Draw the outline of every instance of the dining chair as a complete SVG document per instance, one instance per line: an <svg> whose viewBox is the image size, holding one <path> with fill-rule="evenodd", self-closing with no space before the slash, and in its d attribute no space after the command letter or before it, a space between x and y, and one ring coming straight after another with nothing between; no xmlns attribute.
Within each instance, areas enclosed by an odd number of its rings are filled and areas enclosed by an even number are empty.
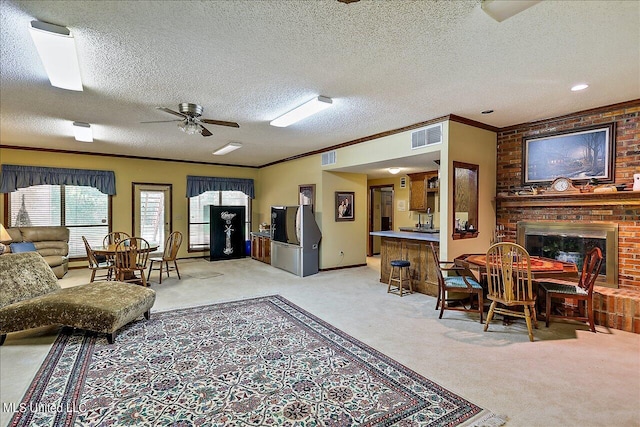
<svg viewBox="0 0 640 427"><path fill-rule="evenodd" d="M495 313L505 316L524 318L527 325L529 340L533 342L532 320L537 329L536 304L536 296L533 290L531 271L531 262L529 254L525 248L517 244L508 242L493 244L488 250L486 256L486 265L488 288L487 298L492 301L484 328L486 332ZM522 307L523 311L516 310L515 307Z"/></svg>
<svg viewBox="0 0 640 427"><path fill-rule="evenodd" d="M436 309L440 309L439 319L442 318L444 310L453 310L479 313L480 323L482 323L483 316L484 300L483 296L484 290L468 268L457 266L452 262L446 261L440 261L437 251L432 242L430 245L432 254L435 262L439 286ZM473 305L474 295L477 296L478 308L474 310ZM457 276L444 276L443 272L455 272ZM469 299L469 308L465 307L464 300Z"/></svg>
<svg viewBox="0 0 640 427"><path fill-rule="evenodd" d="M493 235L491 240L491 244L499 243L503 242L503 241L505 237L505 226L502 224L497 224L494 230Z"/></svg>
<svg viewBox="0 0 640 427"><path fill-rule="evenodd" d="M106 235L103 240L103 246L106 247L113 244L116 244L122 240L131 237L128 233L124 232L116 231L115 232L111 232Z"/></svg>
<svg viewBox="0 0 640 427"><path fill-rule="evenodd" d="M545 294L545 321L546 327L549 327L549 322L551 317L564 318L588 322L591 331L595 333L595 326L593 306L593 292L594 286L602 265L603 257L600 248L594 247L586 255L582 266L582 270L578 282L562 279L545 278L536 280L540 290ZM552 298L556 298L565 300L572 299L576 301L578 312L576 316L574 309L566 306L564 315L551 315ZM572 315L567 314L568 309L572 311ZM585 316L584 307L585 305L587 313ZM584 300L584 304L580 303Z"/></svg>
<svg viewBox="0 0 640 427"><path fill-rule="evenodd" d="M116 244L115 264L118 281L140 283L146 287L148 286L145 273L147 268L147 262L149 257L150 247L148 241L140 237L131 237L122 240ZM140 277L136 276L137 271Z"/></svg>
<svg viewBox="0 0 640 427"><path fill-rule="evenodd" d="M103 275L96 277L99 279L109 280L113 280L115 265L111 261L107 260L102 261L97 259L96 255L87 240L85 236L82 237L84 243L88 261L88 267L91 271L91 275L90 282L94 282L96 275L99 271L104 272Z"/></svg>
<svg viewBox="0 0 640 427"><path fill-rule="evenodd" d="M178 279L181 279L176 260L177 256L183 237L182 233L178 231L174 231L168 236L166 240L162 257L151 257L147 278L147 281L149 281L152 270L159 270L160 273L159 278L159 283L162 284L163 268L164 267L168 278L170 270L175 270L178 276ZM159 263L158 267L154 268L154 263ZM173 262L173 266L169 266L169 262Z"/></svg>

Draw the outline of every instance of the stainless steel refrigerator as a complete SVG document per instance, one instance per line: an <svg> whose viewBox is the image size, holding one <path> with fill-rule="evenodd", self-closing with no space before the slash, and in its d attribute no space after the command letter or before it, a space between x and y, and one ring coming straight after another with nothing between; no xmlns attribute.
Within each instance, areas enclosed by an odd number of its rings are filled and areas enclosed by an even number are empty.
<svg viewBox="0 0 640 427"><path fill-rule="evenodd" d="M298 206L272 206L271 211L271 265L302 277L316 274L319 270L319 244L322 237L310 205L300 205Z"/></svg>

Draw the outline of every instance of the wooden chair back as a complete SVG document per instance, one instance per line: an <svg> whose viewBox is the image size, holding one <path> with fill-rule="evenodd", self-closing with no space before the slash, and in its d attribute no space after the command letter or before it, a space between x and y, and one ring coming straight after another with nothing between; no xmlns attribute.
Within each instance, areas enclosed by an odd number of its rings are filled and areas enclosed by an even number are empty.
<svg viewBox="0 0 640 427"><path fill-rule="evenodd" d="M173 231L167 238L165 245L163 256L163 261L175 261L180 247L182 242L183 237L182 233L178 231Z"/></svg>
<svg viewBox="0 0 640 427"><path fill-rule="evenodd" d="M435 262L437 276L438 280L438 284L441 291L443 290L444 286L444 278L438 252L435 248L432 242L430 245L431 252L434 259L434 264Z"/></svg>
<svg viewBox="0 0 640 427"><path fill-rule="evenodd" d="M458 266L453 262L444 261L440 261L438 251L432 243L430 245L432 255L435 263L438 281L438 295L436 305L436 309L440 309L440 313L439 318L442 318L444 310L455 310L479 313L480 323L482 323L484 304L483 288L468 267ZM473 296L477 296L477 309L473 308ZM443 272L449 273L454 272L456 276L448 276L445 278ZM469 297L469 308L467 308L463 301Z"/></svg>
<svg viewBox="0 0 640 427"><path fill-rule="evenodd" d="M99 263L96 258L95 254L89 244L85 236L82 236L87 256L89 267L90 268L94 269L99 267Z"/></svg>
<svg viewBox="0 0 640 427"><path fill-rule="evenodd" d="M594 247L586 255L583 263L581 275L579 281L578 286L584 289L590 295L592 294L595 282L598 278L603 260L602 252L599 247Z"/></svg>
<svg viewBox="0 0 640 427"><path fill-rule="evenodd" d="M505 235L505 228L503 224L499 224L495 227L491 241L491 244L499 243L503 242Z"/></svg>
<svg viewBox="0 0 640 427"><path fill-rule="evenodd" d="M129 233L116 231L117 232L113 232L109 233L104 237L103 242L103 246L106 247L113 244L116 244L125 239L130 237Z"/></svg>
<svg viewBox="0 0 640 427"><path fill-rule="evenodd" d="M149 255L149 245L148 241L140 237L131 237L122 240L116 244L116 250L115 263L117 271L136 271L145 270L146 268Z"/></svg>
<svg viewBox="0 0 640 427"><path fill-rule="evenodd" d="M509 305L518 305L518 303L529 302L535 300L531 277L531 264L530 257L525 248L514 243L506 242L493 244L488 250L486 256L486 265L488 288L488 295L490 299L495 299Z"/></svg>

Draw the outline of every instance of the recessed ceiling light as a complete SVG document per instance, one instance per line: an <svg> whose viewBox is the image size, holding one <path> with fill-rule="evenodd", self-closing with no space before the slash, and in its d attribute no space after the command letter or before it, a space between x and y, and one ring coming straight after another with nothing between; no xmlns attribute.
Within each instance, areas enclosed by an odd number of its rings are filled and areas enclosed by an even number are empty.
<svg viewBox="0 0 640 427"><path fill-rule="evenodd" d="M482 10L494 19L499 22L509 18L515 15L540 2L540 0L481 0L481 6Z"/></svg>
<svg viewBox="0 0 640 427"><path fill-rule="evenodd" d="M242 144L237 142L231 142L219 149L212 153L215 155L224 155L242 147Z"/></svg>
<svg viewBox="0 0 640 427"><path fill-rule="evenodd" d="M388 168L388 172L394 175L399 173L401 169L398 167L390 167L392 168Z"/></svg>
<svg viewBox="0 0 640 427"><path fill-rule="evenodd" d="M576 84L578 85L574 85L571 89L571 91L580 91L585 89L589 87L589 85L587 84Z"/></svg>
<svg viewBox="0 0 640 427"><path fill-rule="evenodd" d="M480 113L482 114L490 114L494 112L494 110L490 109L489 110L485 110Z"/></svg>
<svg viewBox="0 0 640 427"><path fill-rule="evenodd" d="M290 125L310 116L331 106L332 104L332 99L324 96L318 96L299 106L294 109L270 122L270 125L278 127L285 127Z"/></svg>
<svg viewBox="0 0 640 427"><path fill-rule="evenodd" d="M93 142L93 139L91 126L89 123L79 122L73 122L73 126L75 138L77 141L86 142Z"/></svg>
<svg viewBox="0 0 640 427"><path fill-rule="evenodd" d="M38 21L32 21L29 29L32 38L50 81L52 86L70 90L79 91L83 90L80 74L79 65L74 38L68 28L42 22Z"/></svg>

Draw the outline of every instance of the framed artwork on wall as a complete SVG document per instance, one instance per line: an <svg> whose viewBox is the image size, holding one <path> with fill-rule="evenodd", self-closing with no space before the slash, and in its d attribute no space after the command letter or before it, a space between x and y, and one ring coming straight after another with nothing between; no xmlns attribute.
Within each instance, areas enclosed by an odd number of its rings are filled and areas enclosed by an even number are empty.
<svg viewBox="0 0 640 427"><path fill-rule="evenodd" d="M305 184L303 185L299 185L299 190L298 201L299 199L298 205L310 205L313 213L315 210L315 184Z"/></svg>
<svg viewBox="0 0 640 427"><path fill-rule="evenodd" d="M354 221L354 198L355 192L335 192L335 221Z"/></svg>
<svg viewBox="0 0 640 427"><path fill-rule="evenodd" d="M605 124L543 135L539 135L523 138L523 152L522 181L523 185L528 185L540 183L549 183L559 177L566 177L576 182L596 179L601 182L612 182L614 177L615 145L615 123Z"/></svg>

